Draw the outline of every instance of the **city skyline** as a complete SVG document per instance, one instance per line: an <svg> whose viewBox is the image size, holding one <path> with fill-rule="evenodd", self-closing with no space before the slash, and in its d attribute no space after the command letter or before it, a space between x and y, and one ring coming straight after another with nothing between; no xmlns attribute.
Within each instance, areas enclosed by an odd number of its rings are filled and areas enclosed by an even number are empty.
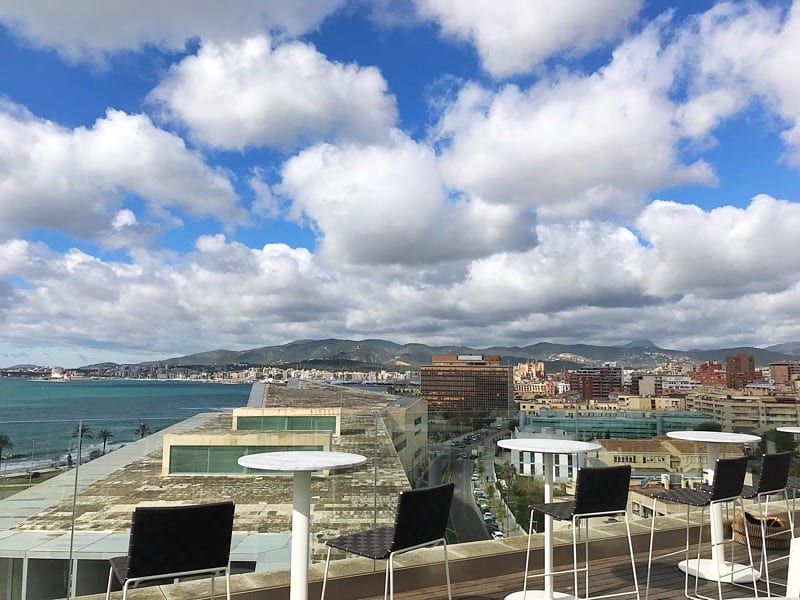
<svg viewBox="0 0 800 600"><path fill-rule="evenodd" d="M663 348L739 347L800 341L800 265L790 259L800 222L800 84L790 74L800 69L800 4L783 1L670 3L618 0L579 5L539 0L453 2L449 0L317 0L238 3L235 9L214 3L59 4L0 0L0 273L0 364L85 365L104 361L135 363L223 348L241 350L307 339L383 338L401 342L480 347L482 339L513 347L540 340L612 346L647 337Z"/></svg>

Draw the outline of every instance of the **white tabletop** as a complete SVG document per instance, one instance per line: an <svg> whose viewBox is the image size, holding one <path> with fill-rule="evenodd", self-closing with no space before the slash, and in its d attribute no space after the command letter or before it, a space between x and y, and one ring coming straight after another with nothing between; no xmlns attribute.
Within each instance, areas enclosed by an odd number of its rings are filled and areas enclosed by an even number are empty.
<svg viewBox="0 0 800 600"><path fill-rule="evenodd" d="M601 448L601 445L593 442L586 442L564 439L536 438L517 438L513 439L502 439L497 442L498 446L511 450L536 452L552 454L561 454L580 453L592 451Z"/></svg>
<svg viewBox="0 0 800 600"><path fill-rule="evenodd" d="M238 464L245 467L264 470L286 471L290 472L301 471L311 471L344 468L361 465L368 461L366 457L359 454L331 451L278 451L241 456L238 460Z"/></svg>
<svg viewBox="0 0 800 600"><path fill-rule="evenodd" d="M800 427L798 426L784 426L780 427L776 427L777 431L791 433L796 434L800 434Z"/></svg>
<svg viewBox="0 0 800 600"><path fill-rule="evenodd" d="M705 431L688 430L686 431L674 431L666 433L667 437L689 441L719 443L747 443L759 441L760 437L755 435L729 432Z"/></svg>

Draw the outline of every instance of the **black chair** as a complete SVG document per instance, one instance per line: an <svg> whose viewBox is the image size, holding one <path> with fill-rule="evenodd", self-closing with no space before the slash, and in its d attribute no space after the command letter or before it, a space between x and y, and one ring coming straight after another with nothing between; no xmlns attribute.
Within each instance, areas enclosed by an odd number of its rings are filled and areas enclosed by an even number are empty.
<svg viewBox="0 0 800 600"><path fill-rule="evenodd" d="M589 536L588 519L602 517L611 518L623 516L626 527L634 586L634 590L590 597L593 599L625 595L635 595L638 600L640 596L627 509L631 470L630 464L610 467L582 467L577 472L575 497L574 501L548 503L535 506L535 509L557 520L572 520L574 596L578 598L578 571L585 572L585 594L589 598L589 565L588 548ZM577 556L578 534L581 520L585 522L584 552L584 566L579 570ZM556 575L567 571L545 573L544 576Z"/></svg>
<svg viewBox="0 0 800 600"><path fill-rule="evenodd" d="M179 578L207 574L211 575L211 598L214 599L214 580L217 575L224 575L226 584L226 599L230 600L230 551L234 512L234 502L224 502L196 505L145 507L137 507L132 514L128 556L111 558L106 600L110 597L112 584L115 578L122 586L123 600L125 600L129 587L136 587L141 583L156 584L171 583Z"/></svg>
<svg viewBox="0 0 800 600"><path fill-rule="evenodd" d="M394 583L393 559L395 555L442 543L444 552L444 559L448 593L448 598L452 600L446 541L445 537L454 490L454 483L440 485L400 492L394 526L377 528L345 535L326 541L328 548L322 587L321 598L324 600L331 552L333 548L375 560L387 560L384 593L384 599L393 599Z"/></svg>
<svg viewBox="0 0 800 600"><path fill-rule="evenodd" d="M649 587L652 563L653 541L655 527L656 505L659 500L679 504L686 506L686 548L660 556L662 558L680 553L685 553L686 566L684 594L686 598L708 600L707 596L699 595L698 588L700 575L698 566L695 575L694 595L689 593L689 588L690 512L691 507L707 508L711 509L718 504L734 503L734 518L737 503L744 513L742 495L748 460L747 456L734 458L716 460L713 485L696 488L676 488L653 494L653 502L647 575L646 600L649 595ZM743 571L748 568L751 575L754 594L758 596L756 585L758 575L753 568L752 553L750 548L749 537L745 528L749 562ZM716 573L719 600L723 600L721 583L724 577L730 575L729 583L735 583L736 566L730 563L730 573ZM699 561L702 542L703 517L702 513L698 535L697 561ZM725 544L725 539L716 543L712 541L712 554L718 550L714 546Z"/></svg>
<svg viewBox="0 0 800 600"><path fill-rule="evenodd" d="M767 553L767 549L770 544L770 540L778 536L786 536L786 531L771 532L767 533L766 525L770 516L769 501L771 496L779 496L778 501L782 499L785 504L790 533L793 537L793 510L789 503L787 485L792 457L792 451L779 453L765 454L762 459L759 479L757 487L745 485L742 491L742 498L747 499L755 498L757 507L761 530L761 550L760 563L763 570L766 583L767 595L771 595L771 580L769 574L769 563L787 559L789 555L783 555L769 560ZM778 583L784 587L786 583Z"/></svg>

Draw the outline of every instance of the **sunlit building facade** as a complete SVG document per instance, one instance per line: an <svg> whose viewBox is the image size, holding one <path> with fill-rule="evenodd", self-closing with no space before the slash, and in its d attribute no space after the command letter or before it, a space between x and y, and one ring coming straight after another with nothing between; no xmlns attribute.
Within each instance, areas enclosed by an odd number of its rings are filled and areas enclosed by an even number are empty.
<svg viewBox="0 0 800 600"><path fill-rule="evenodd" d="M432 364L420 366L420 396L428 402L429 412L455 412L460 411L508 416L514 408L513 397L514 387L513 382L512 365L502 365L499 355L433 355Z"/></svg>

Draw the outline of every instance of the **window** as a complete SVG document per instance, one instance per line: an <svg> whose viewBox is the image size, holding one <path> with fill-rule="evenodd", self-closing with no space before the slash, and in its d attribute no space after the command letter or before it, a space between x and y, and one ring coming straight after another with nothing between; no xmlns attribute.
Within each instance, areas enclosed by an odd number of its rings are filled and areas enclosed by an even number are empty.
<svg viewBox="0 0 800 600"><path fill-rule="evenodd" d="M174 475L183 474L187 475L204 474L242 474L256 471L238 465L237 460L244 455L266 452L294 450L324 450L322 446L313 445L295 446L180 446L172 445L170 449L169 474ZM266 471L258 471L262 474Z"/></svg>
<svg viewBox="0 0 800 600"><path fill-rule="evenodd" d="M336 416L288 415L286 416L255 416L239 417L237 421L237 430L242 431L248 430L253 431L329 431L334 432L336 428Z"/></svg>

